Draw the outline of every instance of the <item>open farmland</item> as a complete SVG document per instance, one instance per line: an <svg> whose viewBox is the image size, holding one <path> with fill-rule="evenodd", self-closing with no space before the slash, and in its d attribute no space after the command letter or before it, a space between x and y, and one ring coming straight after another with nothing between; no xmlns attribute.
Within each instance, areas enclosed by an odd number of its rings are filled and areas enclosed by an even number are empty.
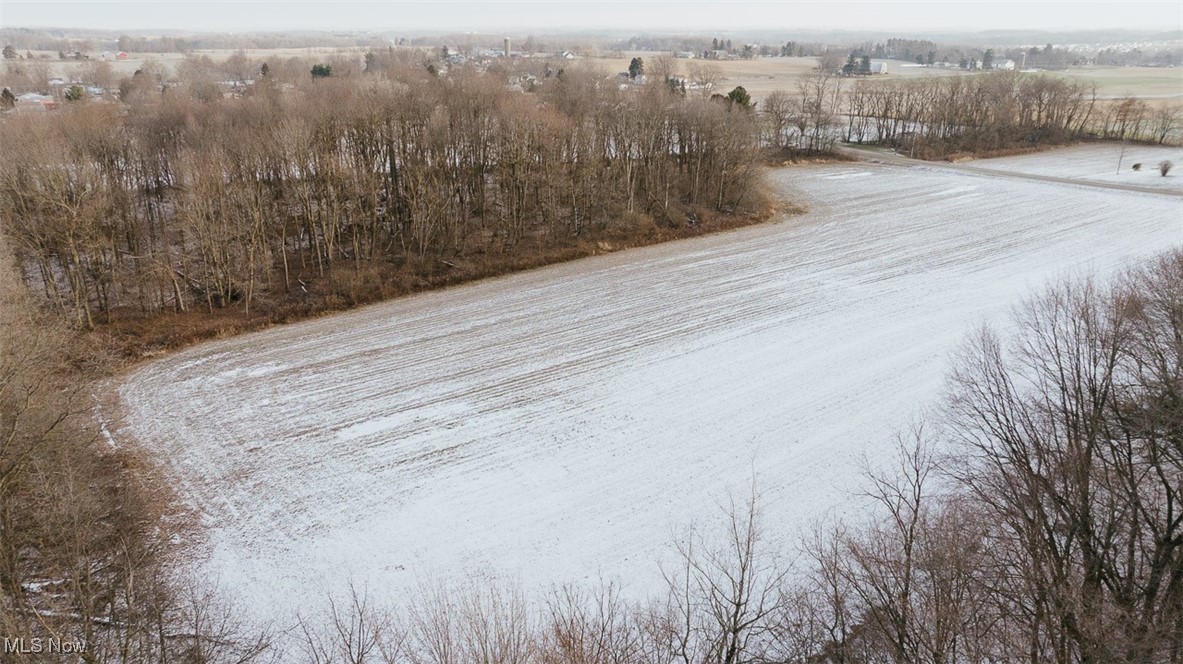
<svg viewBox="0 0 1183 664"><path fill-rule="evenodd" d="M1164 99L1183 100L1183 68L1174 67L1083 67L1054 73L1065 78L1096 84L1098 96L1112 98L1131 96L1150 99Z"/></svg>
<svg viewBox="0 0 1183 664"><path fill-rule="evenodd" d="M730 492L743 493L754 479L762 493L770 533L789 546L811 521L833 509L858 510L851 500L861 455L887 448L891 435L939 397L949 354L975 325L1002 319L1017 300L1049 279L1085 269L1108 274L1133 260L1183 244L1183 216L1176 196L984 176L936 167L859 164L773 171L774 185L811 202L811 213L764 226L589 259L374 306L353 312L199 346L137 369L121 384L122 418L114 436L137 440L161 460L201 526L180 545L193 567L235 594L255 616L277 618L353 580L394 599L421 580L487 572L518 580L531 589L553 583L621 578L631 593L644 593L661 582L657 564L676 528L712 516Z"/></svg>
<svg viewBox="0 0 1183 664"><path fill-rule="evenodd" d="M1066 178L1088 182L1116 184L1152 188L1183 193L1183 148L1130 144L1125 146L1111 142L1080 146L1048 152L967 162L974 167L1000 171ZM1170 161L1177 166L1165 177L1161 175L1158 166L1162 161ZM1141 163L1141 169L1136 171L1131 167Z"/></svg>
<svg viewBox="0 0 1183 664"><path fill-rule="evenodd" d="M130 76L137 70L149 64L162 65L170 75L176 75L178 66L188 58L207 57L215 63L223 63L239 49L196 49L186 53L171 52L161 53L131 53L127 59L116 59L110 51L106 60L102 59L101 53L88 53L90 61L59 60L56 53L38 51L33 54L47 65L54 76L71 76L76 70L94 61L107 62L117 76ZM360 63L367 49L360 47L308 47L304 48L242 49L247 58L261 62L290 58L322 59L339 58L354 58Z"/></svg>
<svg viewBox="0 0 1183 664"><path fill-rule="evenodd" d="M677 75L687 75L692 67L705 66L719 67L721 78L719 85L725 91L742 84L757 100L776 90L795 90L801 78L815 69L818 60L813 57L772 57L767 58L724 60L679 59L675 61ZM1069 80L1095 84L1099 99L1115 99L1130 96L1173 103L1183 102L1183 68L1145 67L1083 67L1049 73ZM309 47L303 48L247 49L242 51L251 60L264 61L298 57L312 60L343 58L361 61L367 47ZM172 76L187 56L180 53L132 53L128 60L107 60L116 76L128 76L147 64L154 63L165 67ZM888 77L893 80L918 77L972 75L982 73L942 68L916 67L913 63L896 60L875 60L887 64ZM663 52L637 51L618 57L601 58L591 57L579 62L611 74L627 71L632 57L640 57L650 64ZM33 54L47 65L53 76L72 77L85 63L56 59L56 53L38 51ZM237 51L233 49L193 50L188 56L209 58L216 63L222 63ZM490 45L500 46L494 39ZM97 60L99 53L90 53Z"/></svg>
<svg viewBox="0 0 1183 664"><path fill-rule="evenodd" d="M719 86L725 92L738 85L745 87L753 96L761 98L776 90L794 90L802 77L816 69L817 59L813 57L777 57L746 60L675 59L675 74L687 77L692 68L705 66L718 68L722 77ZM621 58L588 59L590 64L610 73L626 72L633 57L641 57L650 68L654 59L664 54L657 52L629 52Z"/></svg>
<svg viewBox="0 0 1183 664"><path fill-rule="evenodd" d="M676 75L686 76L696 67L717 67L722 77L718 85L723 93L737 86L742 86L754 97L760 99L777 90L796 91L799 81L805 76L817 70L818 59L814 57L772 57L766 58L725 60L675 59ZM965 74L958 70L938 68L913 67L903 61L887 60L888 75L892 77L945 76ZM626 72L633 57L640 57L649 65L663 53L638 51L632 52L621 58L589 59L589 63L611 73Z"/></svg>
<svg viewBox="0 0 1183 664"><path fill-rule="evenodd" d="M1113 99L1128 96L1150 99L1183 101L1183 68L1141 67L1086 67L1048 73L1074 81L1096 84L1098 97L1104 99ZM796 90L800 78L816 69L817 57L773 57L748 60L717 60L677 59L678 74L686 75L692 66L712 65L718 67L723 78L720 84L724 92L740 84L755 97L762 98L774 90ZM909 62L895 60L877 61L887 63L889 79L941 76L978 75L983 73L936 67L918 67ZM589 59L591 63L613 73L627 71L631 57L640 57L648 64L661 52L628 52L623 58Z"/></svg>

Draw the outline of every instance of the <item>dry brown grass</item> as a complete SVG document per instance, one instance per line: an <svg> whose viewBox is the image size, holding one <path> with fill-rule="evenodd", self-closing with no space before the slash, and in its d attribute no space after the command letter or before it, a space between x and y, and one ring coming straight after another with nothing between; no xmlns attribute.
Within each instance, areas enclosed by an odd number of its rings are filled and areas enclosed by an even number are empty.
<svg viewBox="0 0 1183 664"><path fill-rule="evenodd" d="M1044 144L1035 146L1014 147L991 150L984 150L976 152L959 151L943 156L938 155L930 157L924 154L916 154L917 157L932 161L944 161L952 163L968 162L973 160L1014 156L1037 153L1065 147L1065 144Z"/></svg>
<svg viewBox="0 0 1183 664"><path fill-rule="evenodd" d="M781 148L765 148L761 150L761 160L766 166L775 167L803 164L821 164L842 163L858 160L855 156L839 151L833 151L815 154L789 147Z"/></svg>

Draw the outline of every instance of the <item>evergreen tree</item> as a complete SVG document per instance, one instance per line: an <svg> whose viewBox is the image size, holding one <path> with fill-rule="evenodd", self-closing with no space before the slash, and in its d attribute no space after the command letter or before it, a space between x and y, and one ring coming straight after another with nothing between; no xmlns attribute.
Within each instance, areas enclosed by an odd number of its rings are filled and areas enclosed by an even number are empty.
<svg viewBox="0 0 1183 664"><path fill-rule="evenodd" d="M635 80L638 76L644 75L644 63L642 58L638 57L634 57L630 63L628 72L630 78Z"/></svg>
<svg viewBox="0 0 1183 664"><path fill-rule="evenodd" d="M750 109L753 105L749 94L743 86L737 86L727 95L727 99L731 102L745 109Z"/></svg>

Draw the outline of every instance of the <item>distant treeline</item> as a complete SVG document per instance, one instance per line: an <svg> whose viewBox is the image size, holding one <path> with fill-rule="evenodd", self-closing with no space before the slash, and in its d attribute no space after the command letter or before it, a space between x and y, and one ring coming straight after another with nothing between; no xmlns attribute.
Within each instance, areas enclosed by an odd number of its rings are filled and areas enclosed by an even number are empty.
<svg viewBox="0 0 1183 664"><path fill-rule="evenodd" d="M1167 49L1150 49L1144 50L1137 48L1126 50L1122 49L1106 48L1098 52L1095 59L1095 64L1106 66L1163 66L1174 67L1183 64L1183 48Z"/></svg>
<svg viewBox="0 0 1183 664"><path fill-rule="evenodd" d="M960 152L976 154L1058 144L1086 137L1097 137L1166 143L1178 126L1179 108L1167 104L1155 110L1137 98L1114 101L1099 101L1092 86L1047 75L998 72L983 75L922 78L901 81L866 79L856 81L847 92L847 124L844 131L846 141L907 145L920 158L937 158Z"/></svg>
<svg viewBox="0 0 1183 664"><path fill-rule="evenodd" d="M878 59L893 59L924 64L957 63L963 60L981 62L987 59L988 52L995 63L1008 58L1018 66L1048 70L1062 70L1069 67L1093 64L1111 66L1173 66L1183 62L1183 49L1168 46L1140 48L1116 48L1112 47L1091 49L1069 48L1054 45L1019 47L1015 46L991 48L983 46L951 43L937 43L929 40L892 38L882 42L866 41L856 46L854 52L857 57L865 55Z"/></svg>
<svg viewBox="0 0 1183 664"><path fill-rule="evenodd" d="M392 39L371 34L343 35L326 33L300 32L241 34L194 33L181 35L158 35L128 34L115 31L89 30L58 30L23 28L0 28L0 43L10 45L22 52L26 50L45 51L81 51L85 53L118 50L133 53L185 53L195 50L303 48L316 47L384 47L392 44Z"/></svg>
<svg viewBox="0 0 1183 664"><path fill-rule="evenodd" d="M210 311L238 302L248 313L261 298L271 301L305 289L332 268L402 270L420 276L453 269L457 263L538 252L592 233L627 238L638 229L699 224L711 215L735 212L751 197L759 130L753 113L729 103L679 95L667 86L622 89L598 76L570 71L552 78L537 95L509 90L503 77L461 72L441 80L420 67L391 65L372 75L312 78L297 87L273 85L262 75L250 95L239 99L188 95L182 86L125 104L80 103L53 114L7 117L0 125L5 157L0 167L0 201L12 243L24 262L27 277L50 303L88 327L117 313L141 315L200 307Z"/></svg>

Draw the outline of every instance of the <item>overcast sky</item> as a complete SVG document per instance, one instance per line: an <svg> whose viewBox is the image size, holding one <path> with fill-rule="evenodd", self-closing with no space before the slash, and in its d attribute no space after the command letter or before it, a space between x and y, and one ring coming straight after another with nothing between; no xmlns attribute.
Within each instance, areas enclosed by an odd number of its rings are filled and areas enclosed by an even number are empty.
<svg viewBox="0 0 1183 664"><path fill-rule="evenodd" d="M334 2L293 0L200 2L165 0L112 2L108 1L0 0L0 27L60 27L110 29L177 29L193 31L365 30L538 32L577 29L612 29L628 31L695 31L827 29L902 31L971 31L1001 29L1078 30L1117 28L1183 30L1183 0L1121 2L993 0L989 2L946 0L938 2L828 2L785 0L771 1L696 1L612 0L608 1L560 0L525 2L436 1Z"/></svg>

